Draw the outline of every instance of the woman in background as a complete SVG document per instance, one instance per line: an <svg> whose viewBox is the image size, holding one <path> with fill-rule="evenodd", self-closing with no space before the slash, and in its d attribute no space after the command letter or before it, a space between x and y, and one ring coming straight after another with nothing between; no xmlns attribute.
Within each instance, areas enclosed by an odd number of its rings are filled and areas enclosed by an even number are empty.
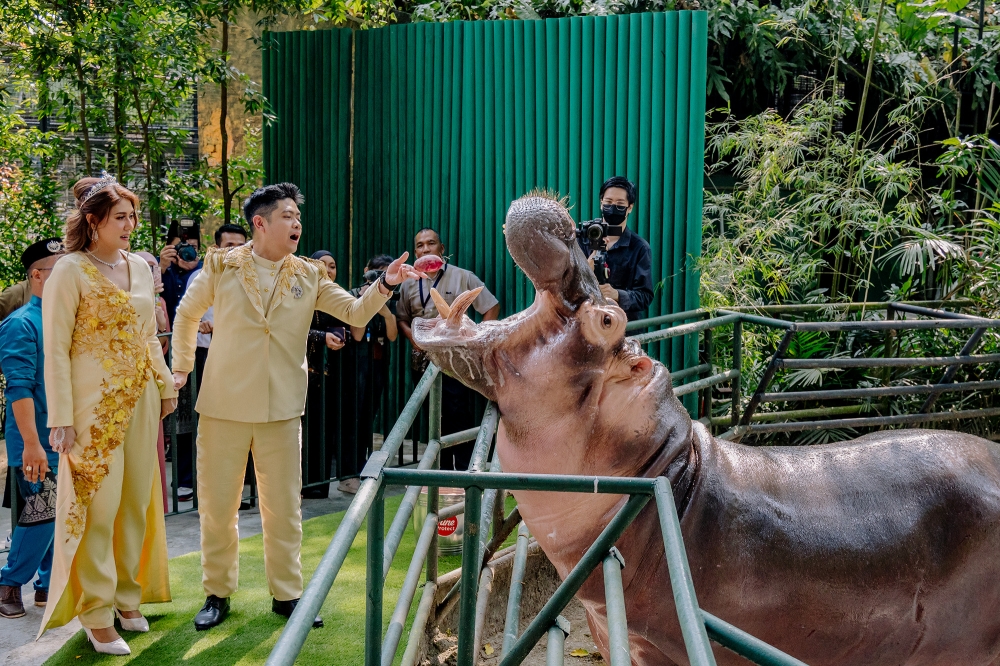
<svg viewBox="0 0 1000 666"><path fill-rule="evenodd" d="M169 333L171 330L168 317L166 304L161 295L164 288L157 258L149 252L137 252L136 254L150 266L153 281L155 302L154 306L157 334ZM165 437L163 420L158 424L157 453L159 463L162 499L165 513L169 512L165 458ZM170 338L165 336L159 338L165 357L169 348Z"/></svg>
<svg viewBox="0 0 1000 666"><path fill-rule="evenodd" d="M148 623L139 611L140 603L170 601L165 533L156 452L157 422L176 407L176 393L156 335L155 299L152 274L145 261L128 252L130 236L138 221L138 197L110 177L81 179L74 187L77 206L67 220L64 237L67 254L53 269L43 301L45 376L52 449L62 454L58 474L55 550L49 598L39 635L78 616L96 652L126 656L131 651L114 627L115 614L125 631L148 631Z"/></svg>

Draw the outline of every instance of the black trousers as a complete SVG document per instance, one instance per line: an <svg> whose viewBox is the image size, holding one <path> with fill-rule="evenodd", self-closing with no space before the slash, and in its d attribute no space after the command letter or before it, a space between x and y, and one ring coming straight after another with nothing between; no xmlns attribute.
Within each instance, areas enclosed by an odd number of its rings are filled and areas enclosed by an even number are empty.
<svg viewBox="0 0 1000 666"><path fill-rule="evenodd" d="M477 394L458 381L442 373L442 403L441 434L445 435L476 427L477 423L475 402ZM448 448L442 451L440 459L440 469L445 470L454 470L463 471L468 469L475 442L466 443ZM423 375L423 372L410 371L415 385ZM426 424L428 406L425 404L422 414Z"/></svg>

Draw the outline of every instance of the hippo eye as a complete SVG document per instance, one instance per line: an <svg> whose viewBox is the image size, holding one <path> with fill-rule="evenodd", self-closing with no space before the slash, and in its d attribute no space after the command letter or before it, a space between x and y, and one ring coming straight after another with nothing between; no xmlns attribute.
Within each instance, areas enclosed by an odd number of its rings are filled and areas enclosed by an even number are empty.
<svg viewBox="0 0 1000 666"><path fill-rule="evenodd" d="M612 324L612 319L609 315L605 314L603 318L603 324L605 328L609 328Z"/></svg>

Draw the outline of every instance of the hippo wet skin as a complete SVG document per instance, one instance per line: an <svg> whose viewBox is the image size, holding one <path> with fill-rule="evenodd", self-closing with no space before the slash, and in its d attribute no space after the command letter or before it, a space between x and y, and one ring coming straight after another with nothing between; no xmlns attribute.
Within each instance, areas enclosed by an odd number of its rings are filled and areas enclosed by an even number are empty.
<svg viewBox="0 0 1000 666"><path fill-rule="evenodd" d="M1000 663L1000 454L996 444L967 434L920 430L889 431L838 444L806 447L749 447L713 438L704 426L693 422L673 394L668 371L625 337L625 314L605 298L575 241L573 223L562 203L542 192L515 200L507 213L505 233L510 255L536 286L537 298L528 309L505 320L476 325L464 313L476 294L471 291L438 308L443 318L414 321L415 340L443 370L498 403L502 419L497 434L497 450L504 472L666 477L672 487L700 606L812 666L985 666ZM656 509L651 501L619 540L633 665L688 664L675 610ZM514 492L524 520L561 576L566 576L626 499L617 495ZM603 576L599 566L580 591L594 640L608 661ZM746 660L714 644L719 665L749 664Z"/></svg>

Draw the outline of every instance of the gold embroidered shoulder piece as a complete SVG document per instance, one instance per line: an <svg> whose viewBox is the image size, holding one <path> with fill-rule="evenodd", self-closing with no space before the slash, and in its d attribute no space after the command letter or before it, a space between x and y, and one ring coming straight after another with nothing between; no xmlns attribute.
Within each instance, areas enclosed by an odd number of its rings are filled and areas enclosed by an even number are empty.
<svg viewBox="0 0 1000 666"><path fill-rule="evenodd" d="M262 317L265 316L262 298L260 292L256 269L252 257L252 243L248 243L242 246L233 248L226 253L223 260L224 266L233 266L242 285L252 305Z"/></svg>
<svg viewBox="0 0 1000 666"><path fill-rule="evenodd" d="M95 494L108 473L113 452L123 443L127 426L152 370L147 343L140 333L138 315L131 302L131 294L119 288L99 272L93 264L83 258L79 264L89 288L81 297L72 339L71 356L86 354L98 360L105 374L101 381L101 400L94 412L94 421L89 430L90 440L72 474L76 500L70 510L67 520L68 533L74 537L81 538L86 522L87 511Z"/></svg>

